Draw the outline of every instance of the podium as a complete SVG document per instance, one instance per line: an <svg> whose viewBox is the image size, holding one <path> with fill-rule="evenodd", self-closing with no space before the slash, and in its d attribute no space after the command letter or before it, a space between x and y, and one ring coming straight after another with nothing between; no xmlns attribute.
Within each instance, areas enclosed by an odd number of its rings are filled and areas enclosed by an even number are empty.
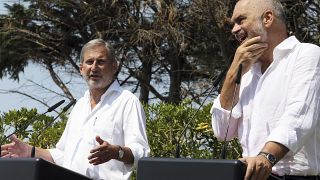
<svg viewBox="0 0 320 180"><path fill-rule="evenodd" d="M0 179L7 180L91 180L85 176L59 166L52 163L39 158L0 158Z"/></svg>
<svg viewBox="0 0 320 180"><path fill-rule="evenodd" d="M210 180L243 180L245 173L245 164L238 160L211 159L199 159L177 158L142 158L138 161L137 174L137 180L203 180L201 179Z"/></svg>

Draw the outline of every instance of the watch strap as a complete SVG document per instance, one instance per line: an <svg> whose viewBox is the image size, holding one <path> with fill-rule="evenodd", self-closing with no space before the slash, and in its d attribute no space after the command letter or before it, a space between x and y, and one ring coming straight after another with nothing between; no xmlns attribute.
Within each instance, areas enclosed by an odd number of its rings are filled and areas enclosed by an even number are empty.
<svg viewBox="0 0 320 180"><path fill-rule="evenodd" d="M121 146L117 146L119 147L118 156L118 158L119 160L123 158L124 154L123 148Z"/></svg>
<svg viewBox="0 0 320 180"><path fill-rule="evenodd" d="M276 163L276 157L272 154L265 152L259 152L259 154L257 154L262 156L269 161L272 166L274 166Z"/></svg>

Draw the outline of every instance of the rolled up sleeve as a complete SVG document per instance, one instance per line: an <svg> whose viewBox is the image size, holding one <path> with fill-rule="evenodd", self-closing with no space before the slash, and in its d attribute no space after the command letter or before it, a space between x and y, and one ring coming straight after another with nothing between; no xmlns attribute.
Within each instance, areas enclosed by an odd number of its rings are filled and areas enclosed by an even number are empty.
<svg viewBox="0 0 320 180"><path fill-rule="evenodd" d="M228 126L229 123L229 128L228 133L226 138L227 140L231 140L232 138L236 137L237 133L238 125L238 121L241 117L242 116L241 109L241 104L237 103L235 107L233 108L231 118L230 115L231 111L226 110L221 107L220 100L220 94L214 101L213 105L210 111L212 115L212 125L215 136L220 140L224 140L225 137L227 132Z"/></svg>

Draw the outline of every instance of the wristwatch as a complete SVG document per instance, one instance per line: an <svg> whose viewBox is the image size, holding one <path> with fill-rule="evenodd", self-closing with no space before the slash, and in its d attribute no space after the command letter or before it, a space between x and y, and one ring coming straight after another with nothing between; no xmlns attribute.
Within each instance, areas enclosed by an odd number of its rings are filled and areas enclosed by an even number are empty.
<svg viewBox="0 0 320 180"><path fill-rule="evenodd" d="M258 156L259 155L260 155L264 157L270 162L272 166L274 166L276 162L276 157L272 154L264 152L259 152Z"/></svg>
<svg viewBox="0 0 320 180"><path fill-rule="evenodd" d="M119 160L123 158L124 154L123 148L121 146L117 146L119 147L118 156L118 158Z"/></svg>

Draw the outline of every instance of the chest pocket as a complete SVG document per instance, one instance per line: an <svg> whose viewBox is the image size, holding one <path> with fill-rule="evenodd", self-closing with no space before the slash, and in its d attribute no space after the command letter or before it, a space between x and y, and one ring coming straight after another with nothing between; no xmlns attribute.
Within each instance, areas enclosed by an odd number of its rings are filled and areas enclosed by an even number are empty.
<svg viewBox="0 0 320 180"><path fill-rule="evenodd" d="M93 124L92 129L94 134L100 136L102 139L111 143L113 138L115 125L117 123L116 116L114 112L110 113L110 111L106 110L105 111L95 118Z"/></svg>

